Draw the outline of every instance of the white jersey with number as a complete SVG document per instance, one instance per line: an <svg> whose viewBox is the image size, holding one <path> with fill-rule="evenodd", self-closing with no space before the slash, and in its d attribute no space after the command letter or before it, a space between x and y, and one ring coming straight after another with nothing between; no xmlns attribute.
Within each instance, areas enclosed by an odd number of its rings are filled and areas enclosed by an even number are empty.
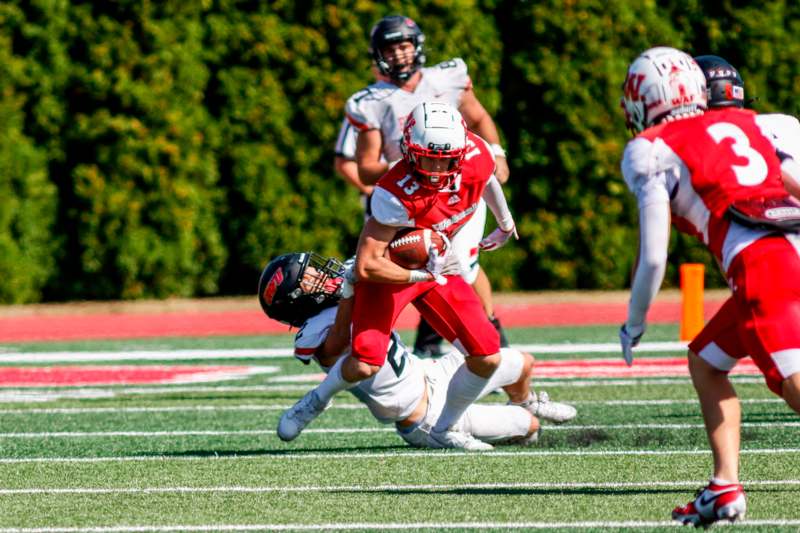
<svg viewBox="0 0 800 533"><path fill-rule="evenodd" d="M376 419L383 423L389 423L405 419L410 416L423 396L423 392L426 386L425 373L422 362L407 349L395 331L391 333L387 354L387 364L383 365L377 374L370 378L361 382L349 391L365 404ZM332 307L309 319L302 325L295 338L295 356L301 359L311 359L317 348L324 342L335 320L337 307ZM341 356L334 366L342 364L345 358ZM349 353L349 349L343 355ZM331 369L322 368L327 371Z"/></svg>
<svg viewBox="0 0 800 533"><path fill-rule="evenodd" d="M348 100L345 107L347 120L360 131L380 129L383 137L383 155L387 161L393 162L401 158L400 142L406 118L415 106L424 101L444 102L458 108L463 92L471 87L471 81L467 72L467 66L461 58L455 58L434 66L421 69L422 76L420 82L412 93L389 82L379 81L352 95Z"/></svg>

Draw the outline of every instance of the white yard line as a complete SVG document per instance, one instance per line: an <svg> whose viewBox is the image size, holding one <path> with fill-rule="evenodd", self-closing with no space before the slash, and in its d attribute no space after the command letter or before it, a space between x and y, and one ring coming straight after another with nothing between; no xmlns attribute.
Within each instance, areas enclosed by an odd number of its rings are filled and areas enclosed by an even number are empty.
<svg viewBox="0 0 800 533"><path fill-rule="evenodd" d="M260 454L256 455L196 456L171 456L167 455L147 456L70 457L40 457L0 458L0 464L11 464L34 463L38 464L57 463L97 463L120 462L147 462L228 460L237 461L245 460L262 461L266 459L289 460L325 459L330 460L357 460L394 458L429 459L450 459L462 457L476 457L476 452L430 450L426 451L346 453L288 453L277 455ZM554 457L661 456L681 456L710 455L711 451L700 449L682 450L564 450L560 451L550 450L493 451L478 454L483 460L489 458ZM740 455L791 455L800 453L800 448L769 448L765 449L742 449Z"/></svg>
<svg viewBox="0 0 800 533"><path fill-rule="evenodd" d="M274 429L264 429L262 430L187 430L165 431L122 431L64 432L18 432L0 433L0 439L19 439L92 438L125 437L146 438L164 438L194 436L221 436L274 435ZM648 429L671 430L704 429L704 425L700 423L694 424L620 424L598 425L565 425L561 426L549 425L545 426L545 431L619 430L634 429ZM395 432L393 427L384 426L368 428L313 428L304 430L304 434L342 434ZM783 429L800 427L800 422L745 422L740 425L744 428L772 428Z"/></svg>
<svg viewBox="0 0 800 533"><path fill-rule="evenodd" d="M193 349L157 350L97 351L15 352L0 353L0 363L42 363L65 362L148 360L153 361L176 360L239 359L262 359L287 358L293 356L293 349L289 347L263 349ZM618 343L564 343L560 344L525 344L513 345L518 349L539 354L617 353L620 349ZM643 342L637 348L637 353L650 352L655 353L685 351L687 344L682 342Z"/></svg>
<svg viewBox="0 0 800 533"><path fill-rule="evenodd" d="M258 493L293 492L298 493L351 491L356 492L388 492L427 491L482 490L505 489L580 489L584 488L603 489L651 488L660 487L690 487L695 488L705 485L709 480L695 481L656 481L634 482L540 482L496 483L374 485L263 486L159 487L128 488L92 487L65 487L61 488L47 487L12 489L0 489L0 495L71 494L161 494L184 493ZM800 486L800 479L764 480L741 481L749 487L758 486Z"/></svg>
<svg viewBox="0 0 800 533"><path fill-rule="evenodd" d="M201 405L179 406L149 407L80 407L0 409L0 415L63 414L144 413L194 412L278 411L286 411L292 404L275 405L241 404L239 405ZM698 399L625 400L573 400L565 399L566 403L577 405L638 406L649 405L698 405ZM784 404L783 400L779 398L765 398L763 399L740 399L741 404ZM366 409L365 405L358 403L334 403L329 409L338 410L353 410Z"/></svg>
<svg viewBox="0 0 800 533"><path fill-rule="evenodd" d="M583 521L561 522L472 522L389 522L385 523L369 522L347 522L315 524L193 524L164 526L152 525L95 527L0 528L0 533L119 533L123 532L142 533L166 533L180 531L318 531L343 530L396 530L419 529L441 530L448 529L474 529L478 530L493 529L569 529L608 528L629 529L660 528L672 526L681 527L676 521ZM748 519L742 525L755 526L790 527L800 525L800 519Z"/></svg>

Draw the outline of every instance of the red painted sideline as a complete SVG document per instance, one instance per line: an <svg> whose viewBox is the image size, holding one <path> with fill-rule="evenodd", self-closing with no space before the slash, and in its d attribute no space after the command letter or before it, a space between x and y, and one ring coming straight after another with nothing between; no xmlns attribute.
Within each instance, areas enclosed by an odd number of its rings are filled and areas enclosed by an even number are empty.
<svg viewBox="0 0 800 533"><path fill-rule="evenodd" d="M250 373L250 367L234 366L178 366L141 365L137 366L81 366L59 367L0 367L0 387L39 387L135 384L167 384L205 382L245 377Z"/></svg>
<svg viewBox="0 0 800 533"><path fill-rule="evenodd" d="M269 334L290 332L288 326L269 320L258 308L248 311L142 314L102 314L69 316L49 315L0 318L0 342L55 341L102 339ZM604 324L621 324L626 318L627 304L622 302L602 303L561 302L550 304L496 304L496 313L505 327L558 326ZM650 323L678 323L680 318L680 302L655 302L647 318ZM411 306L402 313L397 325L399 329L415 329L419 315ZM707 301L705 307L706 320L721 306L722 301Z"/></svg>

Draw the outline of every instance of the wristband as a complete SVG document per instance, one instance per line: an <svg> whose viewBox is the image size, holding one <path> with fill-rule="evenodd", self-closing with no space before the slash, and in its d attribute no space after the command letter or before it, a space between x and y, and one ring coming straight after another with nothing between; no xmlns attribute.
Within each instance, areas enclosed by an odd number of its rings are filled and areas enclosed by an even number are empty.
<svg viewBox="0 0 800 533"><path fill-rule="evenodd" d="M493 154L497 157L506 157L506 152L500 144L490 144L490 148L491 148Z"/></svg>
<svg viewBox="0 0 800 533"><path fill-rule="evenodd" d="M431 274L426 270L419 269L417 270L409 270L409 282L411 283L431 281Z"/></svg>

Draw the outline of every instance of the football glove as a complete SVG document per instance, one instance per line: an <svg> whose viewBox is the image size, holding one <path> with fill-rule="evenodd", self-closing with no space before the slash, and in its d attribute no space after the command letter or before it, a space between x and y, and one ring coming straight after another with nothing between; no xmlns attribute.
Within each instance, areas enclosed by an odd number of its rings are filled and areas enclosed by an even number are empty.
<svg viewBox="0 0 800 533"><path fill-rule="evenodd" d="M633 358L632 348L638 345L645 331L645 326L635 326L628 328L626 324L623 324L620 329L619 334L623 357L628 367L632 366Z"/></svg>
<svg viewBox="0 0 800 533"><path fill-rule="evenodd" d="M506 243L513 234L514 239L519 239L518 234L515 226L508 231L506 231L498 227L491 233L479 242L479 247L481 251L492 251L500 248L506 244Z"/></svg>
<svg viewBox="0 0 800 533"><path fill-rule="evenodd" d="M433 277L438 284L443 285L447 283L446 275L455 275L460 273L460 265L458 261L451 261L451 243L445 234L439 233L444 241L445 247L445 251L441 254L435 245L431 245L429 252L429 257L426 269Z"/></svg>

